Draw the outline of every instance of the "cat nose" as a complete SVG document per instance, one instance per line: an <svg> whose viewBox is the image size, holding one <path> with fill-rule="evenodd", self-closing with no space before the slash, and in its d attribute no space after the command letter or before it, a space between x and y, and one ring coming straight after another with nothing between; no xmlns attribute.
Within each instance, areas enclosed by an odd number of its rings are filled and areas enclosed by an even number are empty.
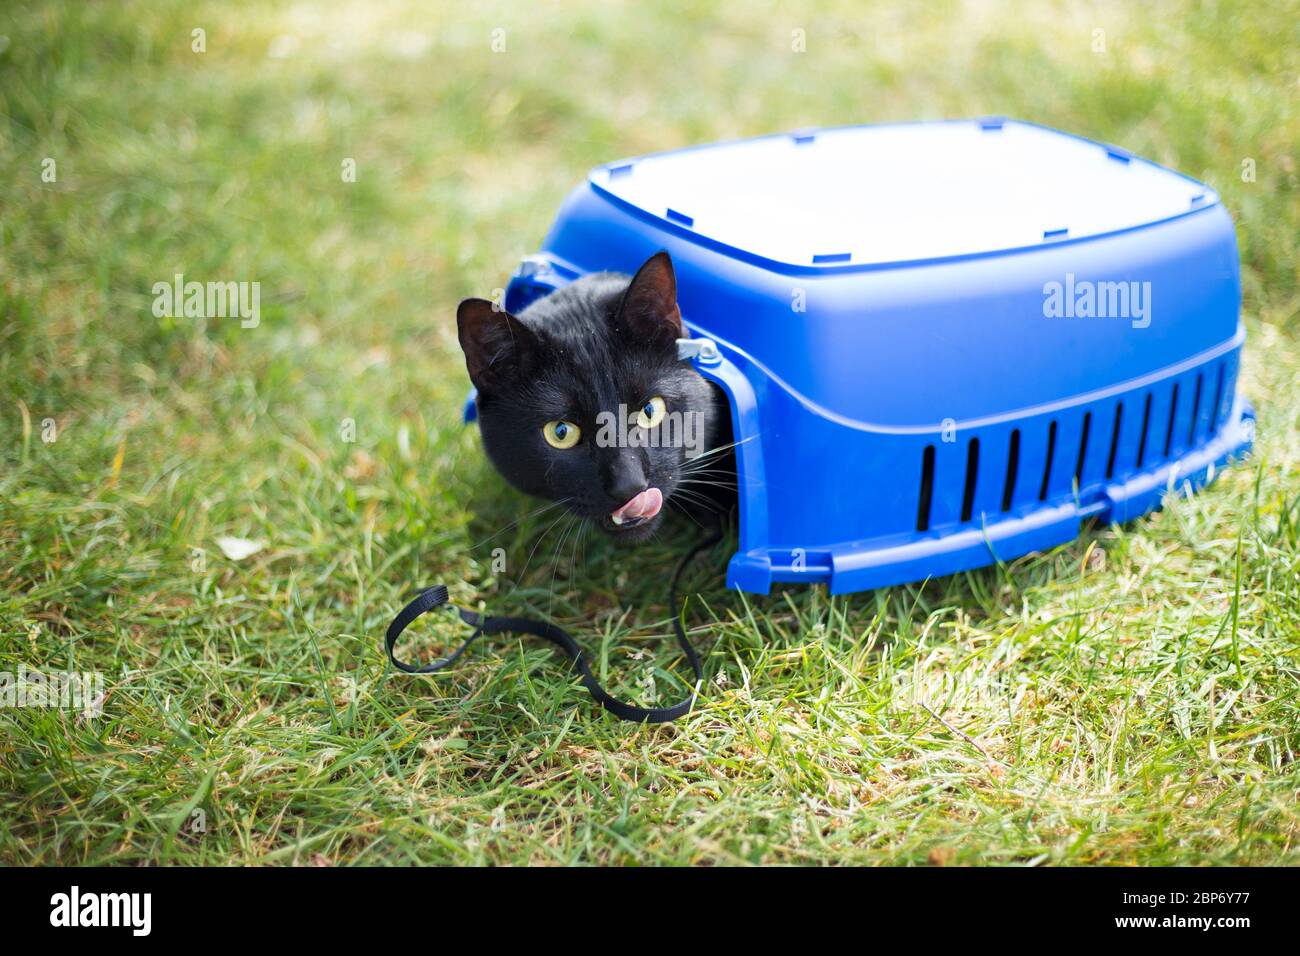
<svg viewBox="0 0 1300 956"><path fill-rule="evenodd" d="M649 486L639 459L629 454L617 456L610 464L605 475L604 489L617 506L630 500Z"/></svg>

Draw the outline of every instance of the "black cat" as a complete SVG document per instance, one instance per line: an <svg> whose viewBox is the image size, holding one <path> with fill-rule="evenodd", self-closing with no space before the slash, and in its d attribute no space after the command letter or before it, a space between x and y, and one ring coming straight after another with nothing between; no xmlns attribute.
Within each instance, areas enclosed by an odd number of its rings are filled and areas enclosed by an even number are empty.
<svg viewBox="0 0 1300 956"><path fill-rule="evenodd" d="M578 279L512 316L483 299L465 299L457 309L458 332L469 374L478 391L477 406L481 434L488 457L510 484L529 494L559 502L624 543L642 542L654 532L668 503L693 515L728 512L736 494L729 405L721 390L678 357L676 340L685 335L676 298L676 282L670 256L662 251L645 262L634 276L602 272Z"/></svg>

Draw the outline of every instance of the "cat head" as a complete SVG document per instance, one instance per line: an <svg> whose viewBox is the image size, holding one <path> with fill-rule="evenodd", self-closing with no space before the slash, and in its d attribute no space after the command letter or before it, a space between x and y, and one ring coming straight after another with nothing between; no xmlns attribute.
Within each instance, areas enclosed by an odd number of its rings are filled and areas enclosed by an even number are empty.
<svg viewBox="0 0 1300 956"><path fill-rule="evenodd" d="M509 482L526 493L559 502L623 542L641 541L654 531L695 456L712 448L716 416L712 387L677 355L676 340L685 334L676 298L676 281L670 256L662 251L645 262L634 277L605 273L584 277L534 303L516 317L483 299L466 299L457 310L458 333L471 380L476 387L480 430L488 457Z"/></svg>

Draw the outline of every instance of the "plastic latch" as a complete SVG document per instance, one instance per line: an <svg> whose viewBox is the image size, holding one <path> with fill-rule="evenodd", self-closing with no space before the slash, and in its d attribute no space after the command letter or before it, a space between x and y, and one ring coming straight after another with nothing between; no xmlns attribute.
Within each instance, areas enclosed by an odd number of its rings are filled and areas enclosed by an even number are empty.
<svg viewBox="0 0 1300 956"><path fill-rule="evenodd" d="M1081 505L1078 508L1078 516L1084 519L1098 517L1106 512L1110 503L1105 499L1097 499Z"/></svg>
<svg viewBox="0 0 1300 956"><path fill-rule="evenodd" d="M1104 520L1113 507L1114 503L1108 493L1103 489L1097 489L1077 502L1077 512L1079 520L1095 519Z"/></svg>
<svg viewBox="0 0 1300 956"><path fill-rule="evenodd" d="M1253 408L1244 410L1238 426L1238 431L1244 451L1248 452L1255 441L1256 429L1256 420Z"/></svg>
<svg viewBox="0 0 1300 956"><path fill-rule="evenodd" d="M718 364L721 360L721 356L716 344L710 338L680 338L676 340L678 360L698 360L701 364L710 365Z"/></svg>
<svg viewBox="0 0 1300 956"><path fill-rule="evenodd" d="M524 279L551 272L552 268L550 261L543 255L529 255L522 259L516 272L516 276Z"/></svg>

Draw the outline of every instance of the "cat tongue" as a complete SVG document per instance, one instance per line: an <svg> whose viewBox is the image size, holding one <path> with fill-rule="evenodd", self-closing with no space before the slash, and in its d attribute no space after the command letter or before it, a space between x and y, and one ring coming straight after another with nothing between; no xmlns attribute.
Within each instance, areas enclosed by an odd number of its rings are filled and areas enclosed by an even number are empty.
<svg viewBox="0 0 1300 956"><path fill-rule="evenodd" d="M650 487L635 496L610 515L615 524L621 524L626 521L637 519L644 519L653 517L660 511L663 501L662 493L658 488Z"/></svg>

